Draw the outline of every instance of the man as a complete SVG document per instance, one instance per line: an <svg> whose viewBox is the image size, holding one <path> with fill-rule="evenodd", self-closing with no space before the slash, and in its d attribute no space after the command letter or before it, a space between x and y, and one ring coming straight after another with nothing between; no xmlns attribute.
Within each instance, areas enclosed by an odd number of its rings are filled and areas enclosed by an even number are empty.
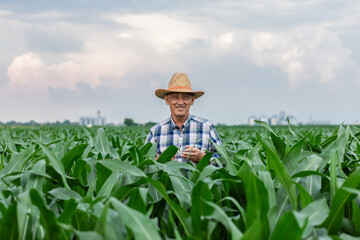
<svg viewBox="0 0 360 240"><path fill-rule="evenodd" d="M155 95L160 98L165 100L166 104L170 106L171 117L157 124L151 128L146 140L146 143L150 142L157 143L157 147L156 158L170 146L173 145L177 146L179 150L174 158L174 160L182 162L191 161L195 163L199 162L206 153L205 151L215 152L215 149L210 140L217 144L221 144L221 141L212 123L205 119L190 115L189 111L195 100L205 93L201 91L192 91L190 79L189 81L186 73L175 73L169 82L168 89L158 89L155 91Z"/></svg>

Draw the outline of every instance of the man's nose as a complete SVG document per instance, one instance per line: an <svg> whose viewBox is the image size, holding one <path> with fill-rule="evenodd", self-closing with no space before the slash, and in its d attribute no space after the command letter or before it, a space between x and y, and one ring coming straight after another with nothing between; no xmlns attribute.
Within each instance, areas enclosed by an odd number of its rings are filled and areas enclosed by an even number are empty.
<svg viewBox="0 0 360 240"><path fill-rule="evenodd" d="M179 97L178 101L179 103L183 103L184 101L183 97Z"/></svg>

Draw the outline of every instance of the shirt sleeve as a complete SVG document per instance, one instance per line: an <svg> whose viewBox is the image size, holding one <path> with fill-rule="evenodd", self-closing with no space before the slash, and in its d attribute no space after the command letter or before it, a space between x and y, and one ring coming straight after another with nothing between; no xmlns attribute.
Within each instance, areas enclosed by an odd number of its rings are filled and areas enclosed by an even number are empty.
<svg viewBox="0 0 360 240"><path fill-rule="evenodd" d="M213 125L212 123L210 126L210 132L209 130L210 136L210 140L219 145L223 145L222 144L221 140L214 126ZM216 153L216 149L215 148L211 142L210 146L210 150L211 152L215 152L213 155L214 158L215 156L215 158L220 156L220 155Z"/></svg>
<svg viewBox="0 0 360 240"><path fill-rule="evenodd" d="M148 133L145 143L146 144L150 142L152 143L156 142L154 140L153 133L150 129L149 131L149 135Z"/></svg>
<svg viewBox="0 0 360 240"><path fill-rule="evenodd" d="M220 145L222 145L222 143L220 138L214 126L212 124L210 127L210 139L214 142Z"/></svg>

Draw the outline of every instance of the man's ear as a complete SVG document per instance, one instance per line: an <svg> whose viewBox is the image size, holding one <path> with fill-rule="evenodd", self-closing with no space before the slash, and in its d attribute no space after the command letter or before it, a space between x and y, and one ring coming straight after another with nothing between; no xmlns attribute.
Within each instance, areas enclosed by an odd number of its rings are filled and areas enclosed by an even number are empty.
<svg viewBox="0 0 360 240"><path fill-rule="evenodd" d="M167 105L169 105L169 102L168 95L165 95L164 98Z"/></svg>
<svg viewBox="0 0 360 240"><path fill-rule="evenodd" d="M193 105L195 100L195 96L192 96L192 101L191 105Z"/></svg>

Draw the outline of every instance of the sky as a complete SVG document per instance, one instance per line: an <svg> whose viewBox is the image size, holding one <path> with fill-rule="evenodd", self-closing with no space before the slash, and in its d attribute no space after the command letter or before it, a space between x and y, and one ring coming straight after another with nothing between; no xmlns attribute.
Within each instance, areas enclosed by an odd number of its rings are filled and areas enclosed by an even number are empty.
<svg viewBox="0 0 360 240"><path fill-rule="evenodd" d="M188 73L194 91L205 91L205 95L196 100L190 111L195 115L206 118L216 124L246 124L250 116L272 116L282 111L295 117L299 122L306 123L311 119L315 121L328 121L333 124L351 124L360 122L360 13L360 0L236 0L197 0L168 1L164 0L104 0L100 1L80 0L60 0L56 1L40 0L0 0L0 122L16 121L25 122L32 120L42 123L69 120L76 123L83 116L95 116L98 110L110 122L118 124L128 117L139 123L162 121L170 115L169 108L164 101L154 95L155 89L167 87L172 75L176 72Z"/></svg>

